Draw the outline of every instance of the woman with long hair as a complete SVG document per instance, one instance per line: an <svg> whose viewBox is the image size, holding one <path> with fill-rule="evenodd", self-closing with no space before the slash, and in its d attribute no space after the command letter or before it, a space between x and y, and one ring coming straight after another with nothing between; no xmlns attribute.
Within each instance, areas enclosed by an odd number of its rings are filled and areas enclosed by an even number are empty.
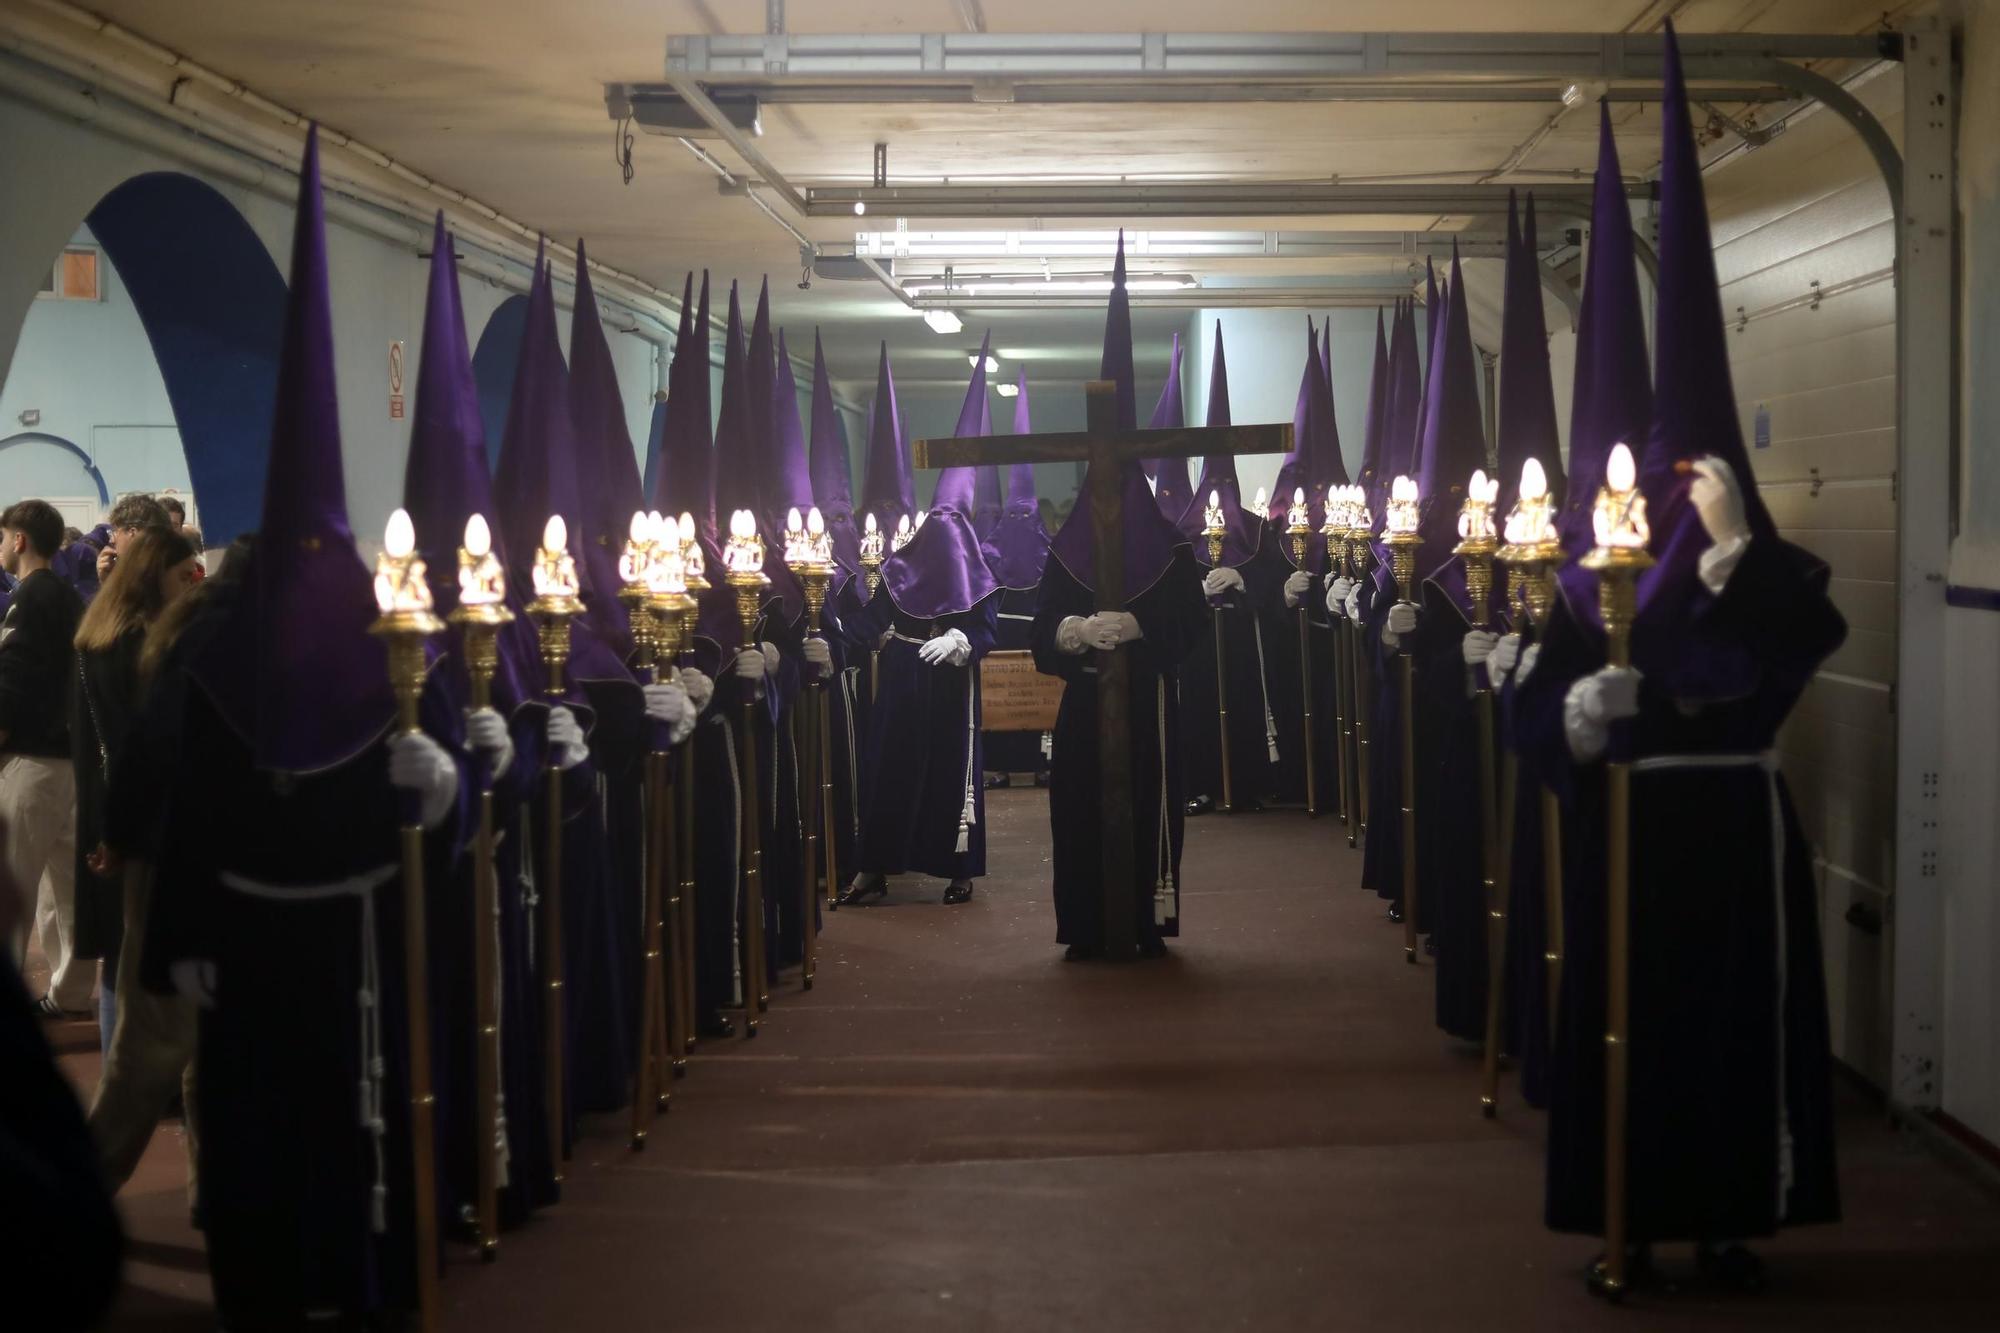
<svg viewBox="0 0 2000 1333"><path fill-rule="evenodd" d="M148 626L197 581L198 556L181 534L160 527L142 531L130 539L78 626L71 705L72 758L76 777L77 827L77 932L79 957L104 959L100 982L100 1042L108 1053L116 1016L117 962L123 934L124 906L121 876L103 871L95 850L103 840L105 804L111 771L119 758L140 703L140 657Z"/></svg>

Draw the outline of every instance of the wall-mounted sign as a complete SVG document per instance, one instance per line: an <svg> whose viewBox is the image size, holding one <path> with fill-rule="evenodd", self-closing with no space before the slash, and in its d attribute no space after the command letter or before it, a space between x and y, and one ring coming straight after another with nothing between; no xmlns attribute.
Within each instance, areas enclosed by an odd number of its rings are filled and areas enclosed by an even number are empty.
<svg viewBox="0 0 2000 1333"><path fill-rule="evenodd" d="M404 415L404 343L400 340L393 340L389 346L389 417L393 420L403 419Z"/></svg>

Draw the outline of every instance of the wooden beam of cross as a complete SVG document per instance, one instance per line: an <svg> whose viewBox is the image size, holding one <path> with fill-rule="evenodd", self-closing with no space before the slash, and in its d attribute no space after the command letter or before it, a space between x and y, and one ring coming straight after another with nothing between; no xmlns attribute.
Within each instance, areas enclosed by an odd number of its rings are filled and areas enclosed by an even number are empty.
<svg viewBox="0 0 2000 1333"><path fill-rule="evenodd" d="M1087 462L1095 571L1093 593L1098 612L1125 609L1122 531L1124 515L1121 463L1228 455L1288 454L1294 445L1291 423L1221 427L1120 430L1117 425L1117 388L1112 381L1087 383L1087 428L1084 432L921 439L912 444L913 465L926 468L1018 463ZM1135 794L1131 768L1130 665L1128 653L1115 650L1098 654L1099 757L1101 769L1100 841L1105 956L1123 960L1136 955Z"/></svg>

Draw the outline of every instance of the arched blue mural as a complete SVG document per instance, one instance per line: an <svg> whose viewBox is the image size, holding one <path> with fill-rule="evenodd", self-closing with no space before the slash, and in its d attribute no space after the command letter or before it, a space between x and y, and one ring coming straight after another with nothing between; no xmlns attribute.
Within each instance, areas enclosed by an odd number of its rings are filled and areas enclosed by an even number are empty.
<svg viewBox="0 0 2000 1333"><path fill-rule="evenodd" d="M258 527L287 294L286 282L263 244L234 206L209 184L179 173L149 173L132 178L111 191L89 214L87 223L130 293L157 359L177 424L207 536L218 545Z"/></svg>
<svg viewBox="0 0 2000 1333"><path fill-rule="evenodd" d="M75 455L96 488L100 505L109 506L111 497L107 483L88 452L69 439L45 433L30 431L15 434L0 440L0 452L17 445L38 444L52 446Z"/></svg>
<svg viewBox="0 0 2000 1333"><path fill-rule="evenodd" d="M493 311L481 335L472 360L482 420L486 436L489 469L497 465L519 357L527 310L527 296L517 294L507 298Z"/></svg>

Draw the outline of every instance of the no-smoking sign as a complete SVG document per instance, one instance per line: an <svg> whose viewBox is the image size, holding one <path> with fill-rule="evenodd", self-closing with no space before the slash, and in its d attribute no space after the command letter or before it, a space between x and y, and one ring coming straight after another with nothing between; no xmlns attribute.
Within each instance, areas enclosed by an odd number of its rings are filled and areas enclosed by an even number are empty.
<svg viewBox="0 0 2000 1333"><path fill-rule="evenodd" d="M389 417L393 420L404 418L404 341L394 339L389 345Z"/></svg>

